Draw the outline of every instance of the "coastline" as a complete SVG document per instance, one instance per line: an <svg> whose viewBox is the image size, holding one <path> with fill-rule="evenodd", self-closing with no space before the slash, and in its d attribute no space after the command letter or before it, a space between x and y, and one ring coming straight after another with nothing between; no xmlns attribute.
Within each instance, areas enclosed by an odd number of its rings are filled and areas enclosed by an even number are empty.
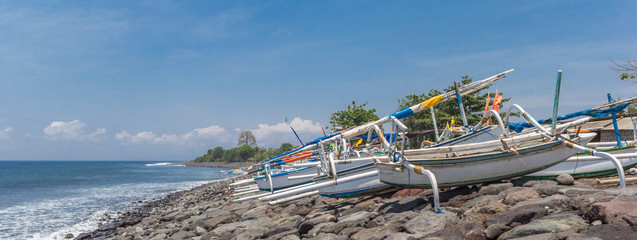
<svg viewBox="0 0 637 240"><path fill-rule="evenodd" d="M219 168L228 168L235 169L243 167L249 166L250 163L244 162L196 162L186 161L184 162L178 162L170 164L172 165L181 165L195 167L200 167Z"/></svg>
<svg viewBox="0 0 637 240"><path fill-rule="evenodd" d="M531 239L589 239L613 234L618 239L637 239L637 183L631 183L622 191L614 184L595 184L595 179L582 179L566 185L550 180L517 179L509 181L449 189L440 193L443 213L434 213L431 209L431 190L411 189L378 196L344 199L337 199L315 196L273 206L257 200L234 203L229 196L234 190L227 185L233 181L249 177L239 176L202 185L189 190L173 193L159 200L145 203L114 220L101 225L96 231L79 235L76 239L224 239L494 239L510 239L520 237Z"/></svg>

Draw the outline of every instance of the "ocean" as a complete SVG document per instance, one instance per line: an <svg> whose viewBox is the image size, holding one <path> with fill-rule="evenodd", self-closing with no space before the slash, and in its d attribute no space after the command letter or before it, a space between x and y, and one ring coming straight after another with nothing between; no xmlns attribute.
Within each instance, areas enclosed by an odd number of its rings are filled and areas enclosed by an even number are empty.
<svg viewBox="0 0 637 240"><path fill-rule="evenodd" d="M221 172L221 168L188 167L171 165L167 162L149 161L0 161L0 239L63 239L69 232L76 236L80 233L92 231L97 228L98 222L108 214L114 217L119 212L124 212L137 205L136 201L156 199L176 191L189 189L196 186L226 177Z"/></svg>

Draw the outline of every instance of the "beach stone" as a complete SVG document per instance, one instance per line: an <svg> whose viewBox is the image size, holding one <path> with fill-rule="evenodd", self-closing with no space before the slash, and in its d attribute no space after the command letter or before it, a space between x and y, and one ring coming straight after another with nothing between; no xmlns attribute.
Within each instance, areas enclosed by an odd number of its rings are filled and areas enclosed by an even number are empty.
<svg viewBox="0 0 637 240"><path fill-rule="evenodd" d="M396 230L390 226L378 226L380 227L376 227L367 229L363 229L357 232L351 236L351 239L356 240L381 240L396 232Z"/></svg>
<svg viewBox="0 0 637 240"><path fill-rule="evenodd" d="M556 179L557 183L561 185L574 185L574 178L569 174L560 174Z"/></svg>
<svg viewBox="0 0 637 240"><path fill-rule="evenodd" d="M413 240L420 239L421 237L421 235L415 234L411 234L400 232L396 232L398 233L392 233L388 235L385 239L386 240Z"/></svg>
<svg viewBox="0 0 637 240"><path fill-rule="evenodd" d="M167 239L168 236L166 235L168 234L160 233L158 234L157 234L151 238L149 239L152 240L160 240Z"/></svg>
<svg viewBox="0 0 637 240"><path fill-rule="evenodd" d="M299 206L298 206L294 203L292 203L288 205L281 211L279 211L279 213L287 216L292 215L293 215L299 210ZM269 206L268 205L264 205L263 204L264 208L269 208Z"/></svg>
<svg viewBox="0 0 637 240"><path fill-rule="evenodd" d="M378 197L376 197L363 201L359 202L355 205L355 209L357 207L361 207L369 209L373 209L375 205L382 202L382 198Z"/></svg>
<svg viewBox="0 0 637 240"><path fill-rule="evenodd" d="M516 192L528 188L526 187L521 187L515 186L517 187L513 187L500 192L500 193L497 194L500 195L503 199L508 195L514 192Z"/></svg>
<svg viewBox="0 0 637 240"><path fill-rule="evenodd" d="M221 239L220 237L213 233L207 233L201 236L201 240L206 240Z"/></svg>
<svg viewBox="0 0 637 240"><path fill-rule="evenodd" d="M373 215L374 214L368 213L370 212L360 211L362 212L357 212L349 215L338 218L338 222L341 224L347 225L351 225L364 226L364 224L368 222Z"/></svg>
<svg viewBox="0 0 637 240"><path fill-rule="evenodd" d="M596 192L596 193L577 196L572 198L572 204L574 208L579 210L581 214L585 214L590 208L594 203L604 202L608 202L616 198L617 197L604 192Z"/></svg>
<svg viewBox="0 0 637 240"><path fill-rule="evenodd" d="M495 224L488 226L484 231L484 233L487 239L495 239L500 235L505 232L511 229L511 227L503 224Z"/></svg>
<svg viewBox="0 0 637 240"><path fill-rule="evenodd" d="M194 233L187 231L180 231L170 236L171 239L181 240L185 239L189 239L196 236Z"/></svg>
<svg viewBox="0 0 637 240"><path fill-rule="evenodd" d="M300 239L297 235L289 234L291 235L287 235L279 239L282 240L300 240Z"/></svg>
<svg viewBox="0 0 637 240"><path fill-rule="evenodd" d="M264 235L265 237L265 231L262 230L264 229L245 229L240 232L240 233L236 235L236 239L261 239Z"/></svg>
<svg viewBox="0 0 637 240"><path fill-rule="evenodd" d="M320 223L327 222L336 222L337 220L335 216L330 214L322 213L321 214L314 217L299 224L298 228L300 234L304 234L308 232L310 230L316 225Z"/></svg>
<svg viewBox="0 0 637 240"><path fill-rule="evenodd" d="M391 197L392 198L402 198L407 197L418 196L418 195L425 190L416 188L414 189L402 189L395 192Z"/></svg>
<svg viewBox="0 0 637 240"><path fill-rule="evenodd" d="M455 214L445 211L441 213L435 213L431 211L424 211L410 220L405 223L405 231L409 233L416 234L421 234L426 235L437 231L443 229L446 223L450 223L457 224L460 220Z"/></svg>
<svg viewBox="0 0 637 240"><path fill-rule="evenodd" d="M206 221L204 225L207 229L213 229L222 223L227 223L233 220L233 215L228 215L230 214L226 215L222 215L214 217Z"/></svg>
<svg viewBox="0 0 637 240"><path fill-rule="evenodd" d="M464 195L459 195L452 198L445 202L441 202L440 205L444 207L446 207L461 208L466 202L476 198L482 196L482 195L476 192L471 192L471 193ZM433 198L432 197L429 201L433 203Z"/></svg>
<svg viewBox="0 0 637 240"><path fill-rule="evenodd" d="M510 206L497 202L486 202L478 205L464 212L462 216L461 222L477 222L483 225L485 221L493 216L494 214L506 211L510 208ZM494 196L492 195L486 195L489 196Z"/></svg>
<svg viewBox="0 0 637 240"><path fill-rule="evenodd" d="M525 237L514 238L511 240L559 240L564 239L557 236L559 235L555 233L542 233L544 234L539 234L524 236Z"/></svg>
<svg viewBox="0 0 637 240"><path fill-rule="evenodd" d="M346 228L342 230L337 234L350 237L354 234L361 230L365 229L365 227L354 227L350 228Z"/></svg>
<svg viewBox="0 0 637 240"><path fill-rule="evenodd" d="M487 202L495 202L499 201L503 199L501 196L497 195L482 195L484 196L479 196L475 198L469 200L464 203L460 208L464 211L466 211L476 206L477 205Z"/></svg>
<svg viewBox="0 0 637 240"><path fill-rule="evenodd" d="M530 180L525 182L520 186L525 187L535 187L544 185L545 186L553 186L558 185L557 181L545 179L546 180Z"/></svg>
<svg viewBox="0 0 637 240"><path fill-rule="evenodd" d="M588 224L581 217L574 213L570 212L565 212L553 215L542 217L527 224L515 227L499 236L497 240L502 240L511 239L546 233L552 233L563 232L572 229L577 232L585 230L588 228Z"/></svg>
<svg viewBox="0 0 637 240"><path fill-rule="evenodd" d="M386 220L385 220L384 216L380 215L370 220L365 226L365 228L371 228L379 226L382 226L386 224Z"/></svg>
<svg viewBox="0 0 637 240"><path fill-rule="evenodd" d="M340 236L333 233L319 233L319 234L313 237L309 238L306 239L310 240L345 240L350 239L346 236Z"/></svg>
<svg viewBox="0 0 637 240"><path fill-rule="evenodd" d="M535 219L547 215L548 211L545 207L537 205L529 205L531 206L516 208L512 208L506 211L494 214L494 215L485 221L485 225L488 226L495 224L503 224L509 226L513 223L516 222L523 224L530 222Z"/></svg>
<svg viewBox="0 0 637 240"><path fill-rule="evenodd" d="M482 186L478 192L479 193L483 195L497 195L501 192L505 190L513 187L513 183L494 183L496 184L491 184Z"/></svg>
<svg viewBox="0 0 637 240"><path fill-rule="evenodd" d="M586 230L579 233L575 233L568 236L565 240L593 240L602 239L625 240L633 240L637 239L637 232L631 228L627 226L620 224L604 224L602 225L597 225L591 226Z"/></svg>
<svg viewBox="0 0 637 240"><path fill-rule="evenodd" d="M382 217L384 220L386 225L391 225L393 226L400 231L404 231L404 226L406 222L410 220L419 215L419 212L411 211L405 211L407 212L397 213L390 213L382 215ZM375 217L377 218L381 217L380 215L379 217Z"/></svg>
<svg viewBox="0 0 637 240"><path fill-rule="evenodd" d="M609 189L604 190L604 192L614 195L616 195L623 196L621 195L628 196L637 196L637 188L635 187L627 187L623 189L619 188L615 188Z"/></svg>
<svg viewBox="0 0 637 240"><path fill-rule="evenodd" d="M536 191L531 188L524 188L517 191L511 192L504 197L503 203L509 205L515 205L516 203L531 199L538 199L541 197L540 196Z"/></svg>
<svg viewBox="0 0 637 240"><path fill-rule="evenodd" d="M280 232L279 232L275 234L266 233L267 238L264 239L271 240L278 240L283 238L287 236L293 236L297 237L297 239L299 238L299 234L297 229L291 229L291 230Z"/></svg>
<svg viewBox="0 0 637 240"><path fill-rule="evenodd" d="M262 205L244 212L241 216L240 220L247 220L255 218L258 216L263 215L266 213L266 209L267 209L270 207L266 205Z"/></svg>
<svg viewBox="0 0 637 240"><path fill-rule="evenodd" d="M292 214L294 215L305 216L312 211L312 208L306 207L307 206L303 206L299 208Z"/></svg>
<svg viewBox="0 0 637 240"><path fill-rule="evenodd" d="M298 228L302 221L304 220L302 216L294 215L289 217L283 218L279 218L272 221L271 225L272 227L265 234L269 236L278 234L284 232L293 231L298 232Z"/></svg>
<svg viewBox="0 0 637 240"><path fill-rule="evenodd" d="M544 198L527 200L525 201L519 202L512 207L514 208L527 207L535 205L547 208L549 213L566 211L567 210L571 210L572 199L566 196L562 195L555 195Z"/></svg>
<svg viewBox="0 0 637 240"><path fill-rule="evenodd" d="M604 223L608 224L613 223L622 224L630 226L637 226L637 202L611 201L607 202L596 203L592 204L589 210L585 212L584 216L590 220L600 220Z"/></svg>
<svg viewBox="0 0 637 240"><path fill-rule="evenodd" d="M401 199L397 202L382 210L381 209L381 213L399 213L411 210L421 205L425 204L429 204L429 202L424 199L417 196L412 196L410 197L405 197Z"/></svg>
<svg viewBox="0 0 637 240"><path fill-rule="evenodd" d="M197 235L201 235L206 233L207 231L203 228L199 226L198 226L196 227L195 228L194 233Z"/></svg>
<svg viewBox="0 0 637 240"><path fill-rule="evenodd" d="M74 235L71 233L69 233L65 235L65 238L69 239L74 238Z"/></svg>
<svg viewBox="0 0 637 240"><path fill-rule="evenodd" d="M472 194L477 192L477 189L473 188L470 188L466 186L462 186L460 187L454 188L450 190L441 192L439 194L439 199L441 203L447 202L456 197L462 196L466 196L462 199L467 200L476 197L476 196L471 197L467 198L466 195ZM430 196L429 201L433 203L433 196ZM457 207L462 205L462 204L455 206ZM460 201L462 200L457 200Z"/></svg>
<svg viewBox="0 0 637 240"><path fill-rule="evenodd" d="M339 216L345 216L354 213L362 211L367 211L368 209L364 207L351 207L353 208L349 208L341 212L339 212Z"/></svg>
<svg viewBox="0 0 637 240"><path fill-rule="evenodd" d="M313 227L307 234L309 236L314 236L321 232L326 233L337 233L344 228L336 229L338 225L338 224L334 222L323 222L325 223L320 223Z"/></svg>
<svg viewBox="0 0 637 240"><path fill-rule="evenodd" d="M473 222L460 222L460 223L450 226L436 232L427 235L427 237L438 237L446 239L460 239L483 240L487 240L483 233L484 229L485 230L483 225L479 223Z"/></svg>
<svg viewBox="0 0 637 240"><path fill-rule="evenodd" d="M557 186L553 185L542 184L538 184L531 187L539 194L542 196L550 196L558 194L562 194L559 190L561 189Z"/></svg>

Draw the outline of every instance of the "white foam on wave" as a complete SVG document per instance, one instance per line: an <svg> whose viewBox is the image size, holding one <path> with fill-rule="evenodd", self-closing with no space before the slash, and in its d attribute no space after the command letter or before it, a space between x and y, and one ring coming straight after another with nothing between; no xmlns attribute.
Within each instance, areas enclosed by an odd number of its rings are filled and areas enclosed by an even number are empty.
<svg viewBox="0 0 637 240"><path fill-rule="evenodd" d="M192 182L172 183L125 184L107 187L101 187L81 189L77 189L69 193L67 197L57 199L43 200L35 202L28 202L0 210L0 239L63 239L70 232L75 236L81 233L96 230L100 221L107 214L116 219L118 210L124 212L135 206L131 201L144 200L149 200L162 197L172 192L189 189L212 181L190 181Z"/></svg>
<svg viewBox="0 0 637 240"><path fill-rule="evenodd" d="M149 164L145 164L145 166L163 166L170 165L173 163L167 162L163 162L161 163L155 163ZM177 164L176 166L178 166Z"/></svg>

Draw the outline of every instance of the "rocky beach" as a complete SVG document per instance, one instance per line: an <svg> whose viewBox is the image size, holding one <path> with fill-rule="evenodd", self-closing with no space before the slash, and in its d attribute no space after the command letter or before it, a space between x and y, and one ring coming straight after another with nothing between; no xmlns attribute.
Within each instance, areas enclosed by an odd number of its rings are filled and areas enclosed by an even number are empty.
<svg viewBox="0 0 637 240"><path fill-rule="evenodd" d="M77 239L188 239L198 240L221 239L439 239L613 239L637 239L637 185L635 181L628 182L626 189L621 190L611 177L602 180L592 179L573 180L568 174L555 180L541 180L515 179L493 183L446 189L440 192L442 213L432 212L432 190L406 189L384 195L359 198L338 199L315 196L273 206L257 200L234 203L229 196L234 191L227 184L243 177L221 180L184 191L173 193L159 200L138 203L138 207L116 217L105 216L104 222L95 232L66 237Z"/></svg>

